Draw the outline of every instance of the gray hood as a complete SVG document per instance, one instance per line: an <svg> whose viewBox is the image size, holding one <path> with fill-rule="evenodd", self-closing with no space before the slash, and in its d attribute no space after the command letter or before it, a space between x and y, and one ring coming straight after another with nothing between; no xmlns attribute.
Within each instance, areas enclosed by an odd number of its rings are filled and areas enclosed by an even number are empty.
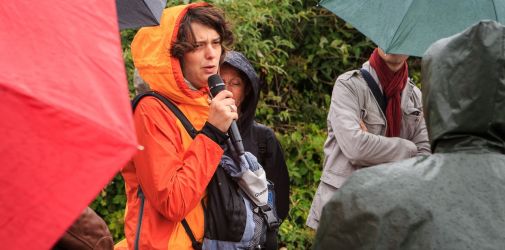
<svg viewBox="0 0 505 250"><path fill-rule="evenodd" d="M437 41L428 49L423 58L422 70L424 107L427 111L425 115L433 151L443 152L473 148L490 149L504 152L505 144L505 26L493 21L482 21L459 34Z"/></svg>
<svg viewBox="0 0 505 250"><path fill-rule="evenodd" d="M223 64L227 64L233 67L241 72L241 74L247 78L248 82L246 83L251 89L250 93L245 95L243 102L240 108L240 115L237 124L242 134L249 129L253 122L254 121L255 113L258 102L259 97L260 81L256 73L256 72L251 64L242 53L235 51L230 51L226 53L226 55Z"/></svg>

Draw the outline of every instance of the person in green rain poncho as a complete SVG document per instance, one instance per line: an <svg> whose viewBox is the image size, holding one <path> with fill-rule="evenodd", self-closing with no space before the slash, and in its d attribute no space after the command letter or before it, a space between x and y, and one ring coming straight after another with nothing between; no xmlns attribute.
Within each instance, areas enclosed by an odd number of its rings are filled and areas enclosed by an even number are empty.
<svg viewBox="0 0 505 250"><path fill-rule="evenodd" d="M426 121L433 155L424 156L356 171L331 199L324 208L314 244L314 249L471 249L503 249L505 245L505 166L505 26L493 21L482 21L458 34L435 42L424 55L422 65L423 95Z"/></svg>

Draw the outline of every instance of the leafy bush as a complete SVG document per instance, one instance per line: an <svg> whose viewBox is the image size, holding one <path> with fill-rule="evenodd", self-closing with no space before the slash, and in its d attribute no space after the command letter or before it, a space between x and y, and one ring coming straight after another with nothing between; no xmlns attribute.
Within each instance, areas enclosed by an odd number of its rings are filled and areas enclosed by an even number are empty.
<svg viewBox="0 0 505 250"><path fill-rule="evenodd" d="M236 38L235 49L244 53L255 67L263 82L262 95L257 112L257 121L273 127L284 148L291 181L291 207L288 218L281 226L280 233L281 244L291 249L310 249L315 232L304 225L321 174L323 157L322 147L326 136L326 120L332 88L336 77L343 72L357 68L367 59L373 49L373 44L357 31L331 13L318 6L316 0L253 0L247 1L215 0L210 2L224 9L228 20L233 24ZM123 219L125 200L123 179L118 174L97 198L91 206L107 221L116 241L123 237ZM129 46L136 30L128 30L121 33L124 56L131 90L133 90L132 78L133 68ZM414 79L419 80L419 62L413 58L412 66ZM168 6L191 2L185 1L168 0Z"/></svg>
<svg viewBox="0 0 505 250"><path fill-rule="evenodd" d="M326 138L326 119L332 87L335 79L339 74L357 67L365 61L372 49L370 42L358 32L326 10L316 6L317 1L285 0L257 0L255 1L214 1L226 10L227 17L234 23L237 41L235 49L243 52L256 68L265 84L257 113L257 120L274 128L284 148L291 181L291 207L288 218L280 228L281 243L291 249L306 249L311 247L314 232L304 225L321 173L323 157L322 147Z"/></svg>
<svg viewBox="0 0 505 250"><path fill-rule="evenodd" d="M321 175L321 167L323 158L322 147L327 134L316 125L312 124L299 124L296 131L286 134L277 134L280 141L283 146L290 175L291 192L290 199L291 203L288 218L281 226L280 230L281 242L286 245L290 249L308 249L311 245L314 232L309 228L304 226L306 218L308 214L314 193Z"/></svg>
<svg viewBox="0 0 505 250"><path fill-rule="evenodd" d="M118 173L105 189L99 194L95 200L90 206L93 209L105 220L108 225L110 231L115 241L118 241L124 237L124 211L126 203L126 199L124 183L122 178Z"/></svg>

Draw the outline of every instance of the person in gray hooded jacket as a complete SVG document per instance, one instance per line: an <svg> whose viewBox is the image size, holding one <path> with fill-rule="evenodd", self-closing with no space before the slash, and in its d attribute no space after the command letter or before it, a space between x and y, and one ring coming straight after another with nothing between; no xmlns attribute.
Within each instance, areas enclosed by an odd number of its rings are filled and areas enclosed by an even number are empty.
<svg viewBox="0 0 505 250"><path fill-rule="evenodd" d="M396 54L387 54L379 48L376 48L367 62L363 64L362 69L347 72L339 76L334 86L327 122L328 128L328 136L324 145L324 166L319 185L313 200L306 224L310 227L317 230L322 208L334 193L347 179L354 171L362 168L384 163L392 162L424 154L430 154L429 142L423 114L421 92L408 77L408 66L406 61L409 56ZM376 93L383 99L375 98L372 88L378 89Z"/></svg>
<svg viewBox="0 0 505 250"><path fill-rule="evenodd" d="M473 26L461 33L438 41L431 46L424 55L422 67L423 93L426 120L434 154L356 171L324 207L314 244L315 249L441 249L447 250L474 249L503 249L505 245L505 199L503 194L505 184L505 26L493 21L484 21Z"/></svg>
<svg viewBox="0 0 505 250"><path fill-rule="evenodd" d="M282 221L287 217L289 209L289 176L282 148L272 129L255 121L255 115L260 93L260 81L252 65L242 53L235 51L228 51L220 70L220 74L227 86L227 89L232 92L238 108L239 118L237 122L243 141L245 150L251 153L257 157L258 161L263 167L266 173L267 179L274 183L275 195L275 202L277 214Z"/></svg>

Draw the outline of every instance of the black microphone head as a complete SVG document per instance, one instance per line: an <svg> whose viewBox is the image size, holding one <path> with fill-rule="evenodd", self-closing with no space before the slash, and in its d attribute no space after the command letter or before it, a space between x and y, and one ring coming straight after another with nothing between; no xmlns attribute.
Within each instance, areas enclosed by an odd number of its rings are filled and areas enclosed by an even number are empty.
<svg viewBox="0 0 505 250"><path fill-rule="evenodd" d="M211 75L208 79L208 84L212 97L214 97L220 92L225 89L225 85L223 80L222 79L218 74L213 74L215 75Z"/></svg>

